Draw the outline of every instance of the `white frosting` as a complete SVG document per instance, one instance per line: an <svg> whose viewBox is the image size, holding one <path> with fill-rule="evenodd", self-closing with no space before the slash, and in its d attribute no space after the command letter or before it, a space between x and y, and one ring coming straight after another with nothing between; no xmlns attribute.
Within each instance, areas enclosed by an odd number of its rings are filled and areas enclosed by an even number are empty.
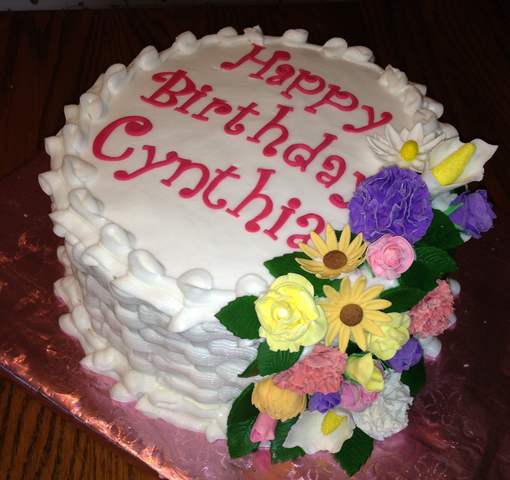
<svg viewBox="0 0 510 480"><path fill-rule="evenodd" d="M400 382L401 374L389 370L385 375L384 382L384 388L374 403L361 412L352 412L353 419L355 424L368 435L377 440L382 440L404 429L408 423L408 417L407 412L413 400L410 394L409 387Z"/></svg>
<svg viewBox="0 0 510 480"><path fill-rule="evenodd" d="M111 396L122 401L136 400L138 409L188 429L205 432L210 440L223 437L230 403L249 381L236 377L256 355L256 342L235 339L215 318L216 311L238 295L261 295L271 278L262 262L289 251L286 241L290 234L306 234L316 225L295 224L299 216L313 211L338 228L346 222L348 211L333 205L328 199L333 192L348 202L355 188L355 171L371 176L384 164L370 148L365 136L383 132L384 126L360 133L342 131L341 124L366 125L368 113L360 108L346 112L328 106L320 107L314 116L303 108L320 100L326 92L307 96L293 89L290 100L280 94L291 82L270 86L263 81L275 73L276 64L261 80L247 76L263 67L250 61L229 72L221 68L222 61L236 62L256 44L266 47L259 57L267 60L276 49L291 53L290 63L295 69L304 68L356 95L360 105L373 105L377 119L383 111L392 112L394 129L411 129L419 122L425 135L440 134L447 127L437 122L443 107L425 96L424 87L409 83L403 73L389 66L385 71L373 63L372 52L364 47L348 47L344 39L331 39L323 46L309 45L304 30L290 30L281 37L265 37L257 27L239 35L230 27L198 40L189 32L180 35L170 49L160 53L147 46L128 67L113 64L80 99L79 105L65 106L66 126L55 136L46 139L46 150L51 158L51 170L40 175L41 188L51 197L54 232L65 239L65 248L59 249L59 258L66 266L66 277L58 281L54 289L71 310L59 320L63 330L78 339L86 352L83 366L116 379ZM259 232L248 233L243 226L262 208L254 201L237 218L223 209L213 210L204 207L201 192L190 199L178 196L179 189L195 186L196 173L186 172L168 188L159 182L175 173L175 164L154 169L126 182L113 178L117 170L131 172L145 165L147 151L142 145L154 146L154 163L165 160L167 151L176 151L180 157L207 165L213 176L215 169L235 165L242 180L227 179L212 195L212 199L224 198L233 210L258 181L257 167L276 170L264 189L274 202L272 213L262 221ZM141 100L140 95L149 96L164 84L151 79L158 72L172 72L182 68L198 87L207 83L215 89L189 109L187 116L171 108L158 108ZM122 127L116 129L105 144L103 152L113 157L129 147L135 149L125 161L102 161L91 149L97 136L110 122L128 115L145 116L155 127L145 135L128 136ZM282 120L290 134L275 156L265 157L261 150L277 135L267 131L257 144L246 140L276 115L278 103L295 108ZM325 131L338 137L304 172L283 162L282 153L292 144L303 143L313 148L322 141ZM340 155L347 161L344 177L328 190L315 179L328 155ZM260 114L243 120L246 131L239 135L226 135L222 126L242 107L254 101ZM262 232L274 225L288 199L296 195L302 202L296 214L278 231L277 241ZM233 107L230 115L209 112L207 123L193 118L214 96L226 100Z"/></svg>

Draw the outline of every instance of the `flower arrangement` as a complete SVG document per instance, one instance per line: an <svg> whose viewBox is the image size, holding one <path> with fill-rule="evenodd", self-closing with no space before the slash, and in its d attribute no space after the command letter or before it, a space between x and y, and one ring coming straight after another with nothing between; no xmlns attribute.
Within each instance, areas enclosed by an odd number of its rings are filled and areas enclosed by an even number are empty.
<svg viewBox="0 0 510 480"><path fill-rule="evenodd" d="M389 148L380 137L370 143L384 162L396 163L363 181L349 203L349 223L339 232L328 224L323 237L311 231L309 243L300 244L300 250L266 261L265 266L275 278L264 295L238 297L215 315L237 337L259 341L257 356L239 377L254 379L233 402L227 424L227 443L232 458L243 456L261 447L269 447L272 462L281 462L324 450L329 451L350 476L358 471L371 455L374 440L380 441L404 429L408 422L408 411L414 397L425 383L424 357L430 340L446 330L453 315L453 294L445 277L457 268L451 252L471 236L477 238L491 227L495 216L485 191L453 193L450 185L461 185L464 178L473 178L485 161L486 145L477 152L478 141L468 144L423 134L419 128L403 132L400 138L391 127L385 132L395 147ZM448 195L449 203L442 209L436 208L438 195Z"/></svg>

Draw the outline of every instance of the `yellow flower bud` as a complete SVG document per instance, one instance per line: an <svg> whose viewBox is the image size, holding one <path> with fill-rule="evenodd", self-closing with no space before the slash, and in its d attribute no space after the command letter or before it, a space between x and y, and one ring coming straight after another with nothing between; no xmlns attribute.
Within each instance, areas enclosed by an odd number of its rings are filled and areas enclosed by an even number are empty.
<svg viewBox="0 0 510 480"><path fill-rule="evenodd" d="M321 426L321 430L324 435L329 435L335 431L345 421L347 417L338 415L334 412L330 410L325 415L322 421Z"/></svg>
<svg viewBox="0 0 510 480"><path fill-rule="evenodd" d="M409 314L392 312L388 314L392 322L379 324L379 328L384 332L384 336L377 336L370 333L367 334L367 350L375 355L382 360L387 360L393 357L398 350L409 340L409 331L410 319Z"/></svg>
<svg viewBox="0 0 510 480"><path fill-rule="evenodd" d="M373 360L371 352L361 356L355 356L351 355L347 360L346 375L364 387L368 392L379 392L383 390L384 386L384 379L381 370L377 368Z"/></svg>
<svg viewBox="0 0 510 480"><path fill-rule="evenodd" d="M306 395L296 393L290 390L280 388L274 385L271 378L266 378L255 385L252 395L252 404L255 405L260 412L265 413L278 420L285 421L298 415L306 408Z"/></svg>
<svg viewBox="0 0 510 480"><path fill-rule="evenodd" d="M463 145L443 160L430 171L441 186L451 185L461 176L469 161L472 158L476 151L476 146L472 143L468 143Z"/></svg>

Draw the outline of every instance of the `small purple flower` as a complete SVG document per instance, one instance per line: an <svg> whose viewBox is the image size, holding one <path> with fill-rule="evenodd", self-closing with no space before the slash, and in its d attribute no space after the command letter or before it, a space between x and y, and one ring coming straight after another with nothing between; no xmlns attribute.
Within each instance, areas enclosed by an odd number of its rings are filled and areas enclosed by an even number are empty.
<svg viewBox="0 0 510 480"><path fill-rule="evenodd" d="M308 410L313 411L317 410L321 413L324 413L340 404L341 398L340 393L336 392L324 394L319 392L317 392L310 397L308 405Z"/></svg>
<svg viewBox="0 0 510 480"><path fill-rule="evenodd" d="M475 238L479 239L482 233L488 231L493 225L493 220L496 216L493 210L492 204L487 200L487 190L478 190L472 193L464 192L457 197L450 205L462 205L449 215L452 221L468 234Z"/></svg>
<svg viewBox="0 0 510 480"><path fill-rule="evenodd" d="M392 358L387 361L390 367L397 372L401 372L409 369L420 361L423 355L422 347L416 338L413 337L400 348Z"/></svg>
<svg viewBox="0 0 510 480"><path fill-rule="evenodd" d="M390 234L406 238L410 243L414 243L424 236L433 218L430 195L427 187L420 175L413 171L392 166L383 169L377 174L366 179L358 188L349 203L350 215L349 222L353 232L357 233L362 232L366 241L373 242L385 234Z"/></svg>

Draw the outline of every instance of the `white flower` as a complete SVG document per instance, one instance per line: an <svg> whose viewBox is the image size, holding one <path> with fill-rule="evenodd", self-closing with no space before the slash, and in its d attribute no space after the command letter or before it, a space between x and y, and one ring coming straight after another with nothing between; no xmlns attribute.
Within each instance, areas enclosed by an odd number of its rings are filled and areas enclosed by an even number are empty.
<svg viewBox="0 0 510 480"><path fill-rule="evenodd" d="M390 164L395 164L403 168L409 168L418 172L422 172L424 170L428 154L444 137L444 133L438 134L434 132L424 136L423 127L422 123L418 123L410 130L404 128L399 134L389 123L385 128L385 135L381 136L375 135L367 138L369 145L378 158Z"/></svg>
<svg viewBox="0 0 510 480"><path fill-rule="evenodd" d="M377 440L382 440L404 429L408 423L407 411L413 400L410 394L409 387L400 382L401 373L390 371L385 376L385 385L383 390L375 402L362 412L352 412L353 418L356 425L368 435Z"/></svg>
<svg viewBox="0 0 510 480"><path fill-rule="evenodd" d="M327 435L323 434L321 428L323 420L326 414L321 413L317 411L304 411L300 416L296 423L292 426L283 445L286 449L297 446L301 447L308 454L312 454L324 450L334 453L340 451L344 442L351 437L354 429L354 423L350 414L340 409L336 408L331 411L340 416L344 416L345 418L337 429Z"/></svg>
<svg viewBox="0 0 510 480"><path fill-rule="evenodd" d="M474 181L478 181L482 180L484 172L484 164L492 157L498 146L491 145L479 139L476 139L469 143L465 144L460 141L459 137L454 137L440 143L430 151L428 163L422 177L434 197L442 192L449 191Z"/></svg>
<svg viewBox="0 0 510 480"><path fill-rule="evenodd" d="M436 359L440 353L442 345L440 340L436 336L431 336L420 338L422 337L416 336L417 339L422 347L424 356L431 359Z"/></svg>

